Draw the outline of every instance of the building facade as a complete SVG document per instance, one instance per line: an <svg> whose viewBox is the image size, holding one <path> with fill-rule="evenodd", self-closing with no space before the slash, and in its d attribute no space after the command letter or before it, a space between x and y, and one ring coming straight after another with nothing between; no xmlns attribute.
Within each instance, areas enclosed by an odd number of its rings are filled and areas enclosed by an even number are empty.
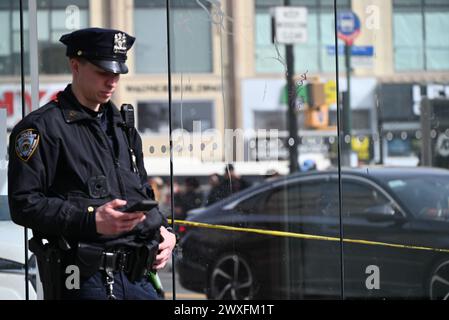
<svg viewBox="0 0 449 320"><path fill-rule="evenodd" d="M37 27L39 78L39 103L31 102L31 93L26 100L30 110L47 101L71 79L62 46L58 41L59 37L70 30L91 26L118 28L136 36L137 40L128 61L130 72L122 78L120 88L113 101L133 104L136 109L136 124L144 139L144 149L146 157L165 158L169 156L169 97L172 101L171 118L175 156L196 158L202 161L224 161L226 129L238 140L236 130L242 129L246 160L260 160L257 138L259 131L277 129L282 144L288 136L286 129L285 51L283 46L273 44L272 37L270 8L283 5L283 0L172 1L167 23L166 1L118 0L37 0ZM360 17L360 34L354 43L352 60L351 105L353 136L353 148L364 161L375 162L384 161L389 155L398 156L414 153L413 146L419 144L419 103L422 96L447 96L449 81L449 41L444 33L449 25L449 2L442 0L339 0L337 11L352 10ZM308 11L307 25L308 41L294 46L296 79L326 83L327 124L316 128L309 126L305 107L299 106L297 114L301 142L300 153L332 151L336 133L336 81L338 77L340 91L346 91L346 75L344 55L339 55L338 76L336 66L335 45L333 0L291 0L292 6L305 6ZM7 110L7 125L10 129L21 117L21 109L18 56L20 49L19 9L17 1L2 1L0 12L4 40L0 46L0 107ZM25 15L25 74L30 72L29 46L27 40L32 35ZM276 145L277 152L270 155L278 160L285 159L285 146ZM167 41L167 24L169 29L170 47Z"/></svg>

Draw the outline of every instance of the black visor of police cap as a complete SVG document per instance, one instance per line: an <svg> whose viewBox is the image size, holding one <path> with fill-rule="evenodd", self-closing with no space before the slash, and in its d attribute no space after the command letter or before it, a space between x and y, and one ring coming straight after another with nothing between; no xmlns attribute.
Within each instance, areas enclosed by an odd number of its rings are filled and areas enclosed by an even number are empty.
<svg viewBox="0 0 449 320"><path fill-rule="evenodd" d="M68 34L63 35L59 40L67 46L66 55L69 57L80 57L84 58L93 64L109 72L124 74L129 71L125 63L127 58L127 52L133 45L135 38L122 31L112 29L96 28L87 28L78 30Z"/></svg>

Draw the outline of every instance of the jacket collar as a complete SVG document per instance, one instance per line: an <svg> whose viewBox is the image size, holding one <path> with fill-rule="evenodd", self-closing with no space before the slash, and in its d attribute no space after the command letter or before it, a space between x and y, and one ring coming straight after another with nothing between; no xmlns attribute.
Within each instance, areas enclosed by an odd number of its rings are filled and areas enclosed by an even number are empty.
<svg viewBox="0 0 449 320"><path fill-rule="evenodd" d="M70 83L65 89L57 94L57 98L60 107L63 114L64 119L66 123L72 123L80 121L85 120L91 121L97 119L88 114L88 113L76 98L72 91ZM113 113L113 118L115 122L121 122L121 116L119 112L113 103L110 101L103 105L105 113L107 109L111 109Z"/></svg>

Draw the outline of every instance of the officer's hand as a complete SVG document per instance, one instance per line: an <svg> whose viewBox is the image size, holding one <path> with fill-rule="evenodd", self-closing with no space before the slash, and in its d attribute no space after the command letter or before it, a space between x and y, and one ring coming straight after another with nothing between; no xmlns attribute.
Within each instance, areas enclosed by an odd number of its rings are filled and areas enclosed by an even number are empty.
<svg viewBox="0 0 449 320"><path fill-rule="evenodd" d="M172 233L167 230L164 226L161 226L160 229L161 235L163 239L163 240L159 245L159 251L154 263L153 266L154 269L157 270L164 268L168 260L171 256L172 251L174 248L176 244L176 236Z"/></svg>
<svg viewBox="0 0 449 320"><path fill-rule="evenodd" d="M137 224L145 220L145 216L144 212L126 213L115 210L126 205L127 201L116 199L97 208L95 217L96 225L96 229L97 233L104 235L115 235L132 230Z"/></svg>

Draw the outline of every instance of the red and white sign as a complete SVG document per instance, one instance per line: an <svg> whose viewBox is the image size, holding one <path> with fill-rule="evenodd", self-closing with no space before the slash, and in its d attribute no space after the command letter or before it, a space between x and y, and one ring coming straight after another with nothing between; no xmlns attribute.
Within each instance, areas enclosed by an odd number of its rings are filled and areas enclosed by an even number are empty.
<svg viewBox="0 0 449 320"><path fill-rule="evenodd" d="M338 13L337 20L337 34L338 38L342 39L348 46L352 45L355 39L359 36L360 32L361 23L358 17L354 12L350 11L343 11Z"/></svg>
<svg viewBox="0 0 449 320"><path fill-rule="evenodd" d="M22 118L22 99L21 84L15 85L0 85L0 108L6 109L7 117L7 128L12 129ZM31 99L31 91L29 86L25 86L25 102L26 114L45 104L55 98L58 92L64 90L67 84L63 83L61 84L53 84L41 85L39 89L39 99L38 106L32 106Z"/></svg>

